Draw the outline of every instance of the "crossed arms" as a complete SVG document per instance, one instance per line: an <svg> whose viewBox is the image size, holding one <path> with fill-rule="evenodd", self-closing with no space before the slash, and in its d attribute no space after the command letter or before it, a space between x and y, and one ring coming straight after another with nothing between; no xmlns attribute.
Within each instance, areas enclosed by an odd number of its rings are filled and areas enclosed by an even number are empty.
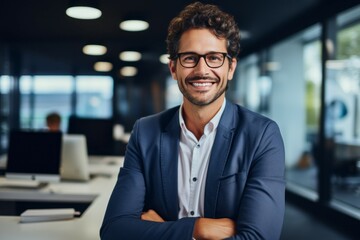
<svg viewBox="0 0 360 240"><path fill-rule="evenodd" d="M236 234L235 226L235 222L228 218L215 219L207 218L198 218L195 223L193 234L194 239L223 239L228 238ZM155 211L150 209L142 214L141 217L142 220L157 222L165 222Z"/></svg>

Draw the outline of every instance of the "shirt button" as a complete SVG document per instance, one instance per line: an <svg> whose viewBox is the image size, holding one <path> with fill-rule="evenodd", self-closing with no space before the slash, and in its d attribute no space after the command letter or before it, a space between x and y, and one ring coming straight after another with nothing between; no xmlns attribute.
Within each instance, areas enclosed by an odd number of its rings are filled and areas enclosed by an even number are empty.
<svg viewBox="0 0 360 240"><path fill-rule="evenodd" d="M200 148L200 144L197 144L196 147L199 148Z"/></svg>
<svg viewBox="0 0 360 240"><path fill-rule="evenodd" d="M192 211L189 213L193 216L194 215L194 211Z"/></svg>
<svg viewBox="0 0 360 240"><path fill-rule="evenodd" d="M195 177L192 179L195 183L197 180L197 178Z"/></svg>

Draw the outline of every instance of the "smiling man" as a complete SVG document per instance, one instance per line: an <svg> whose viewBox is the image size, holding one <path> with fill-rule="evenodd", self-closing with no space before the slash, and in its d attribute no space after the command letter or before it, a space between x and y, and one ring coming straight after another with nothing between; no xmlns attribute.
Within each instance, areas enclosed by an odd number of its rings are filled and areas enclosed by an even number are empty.
<svg viewBox="0 0 360 240"><path fill-rule="evenodd" d="M228 83L233 78L236 67L240 36L239 30L232 16L222 11L216 6L196 2L186 7L169 25L167 41L170 58L169 69L183 96L183 103L179 106L155 115L143 118L136 122L127 148L124 165L120 170L119 176L109 202L100 233L102 239L243 239L279 239L283 221L285 203L284 160L284 150L282 138L278 126L274 121L227 101L225 95Z"/></svg>

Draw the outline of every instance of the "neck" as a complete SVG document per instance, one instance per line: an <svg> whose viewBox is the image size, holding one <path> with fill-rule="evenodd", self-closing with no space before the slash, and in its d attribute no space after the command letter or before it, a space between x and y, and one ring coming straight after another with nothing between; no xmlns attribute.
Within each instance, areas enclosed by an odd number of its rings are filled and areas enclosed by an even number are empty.
<svg viewBox="0 0 360 240"><path fill-rule="evenodd" d="M213 118L220 109L224 101L224 97L221 97L217 99L217 100L210 104L205 106L201 106L195 105L184 99L183 108L183 113L182 111L183 116L187 129L191 131L196 137L199 140L203 134L205 125Z"/></svg>

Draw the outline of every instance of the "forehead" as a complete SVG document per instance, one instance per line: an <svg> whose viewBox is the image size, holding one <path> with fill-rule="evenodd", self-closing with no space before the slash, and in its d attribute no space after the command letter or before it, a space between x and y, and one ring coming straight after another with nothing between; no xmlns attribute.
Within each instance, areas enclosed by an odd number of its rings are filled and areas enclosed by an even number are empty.
<svg viewBox="0 0 360 240"><path fill-rule="evenodd" d="M220 52L226 52L227 48L226 39L222 38L219 38L208 29L189 29L183 33L180 39L179 46L179 52L194 52L202 54L213 51Z"/></svg>

